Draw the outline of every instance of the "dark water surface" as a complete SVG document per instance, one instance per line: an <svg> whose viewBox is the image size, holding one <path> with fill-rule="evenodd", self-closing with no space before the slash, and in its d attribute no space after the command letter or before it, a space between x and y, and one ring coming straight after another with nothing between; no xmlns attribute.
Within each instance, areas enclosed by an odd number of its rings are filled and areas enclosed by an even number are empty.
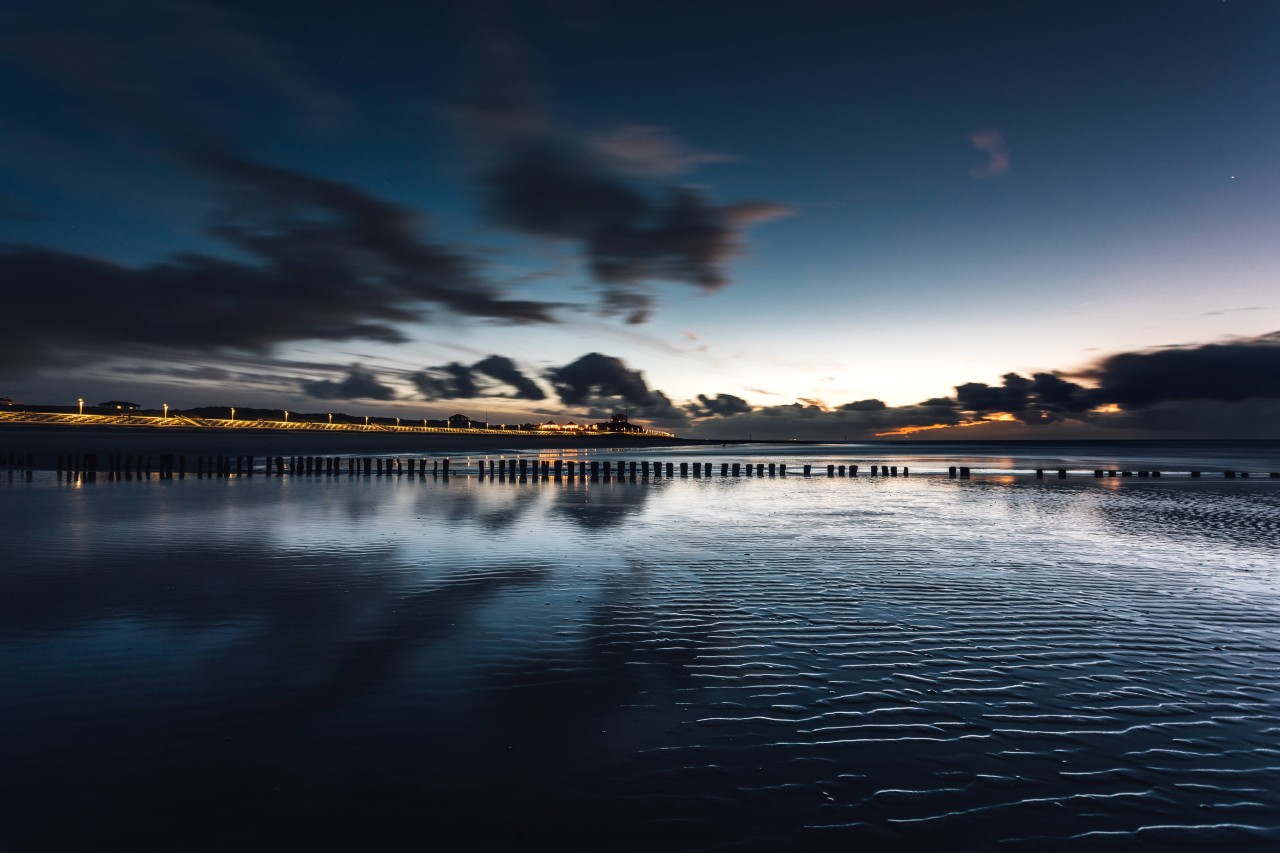
<svg viewBox="0 0 1280 853"><path fill-rule="evenodd" d="M281 845L373 849L550 842L564 849L944 849L1153 848L1269 849L1280 840L1280 487L1275 480L1129 480L915 477L508 483L468 478L269 478L71 483L43 473L0 482L4 542L0 589L0 849L263 849Z"/></svg>

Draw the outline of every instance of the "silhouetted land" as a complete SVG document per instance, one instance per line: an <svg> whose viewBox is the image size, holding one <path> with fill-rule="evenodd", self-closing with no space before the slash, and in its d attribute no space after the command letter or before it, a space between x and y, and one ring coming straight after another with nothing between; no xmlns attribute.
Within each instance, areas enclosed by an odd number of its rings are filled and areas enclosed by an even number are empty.
<svg viewBox="0 0 1280 853"><path fill-rule="evenodd" d="M297 430L232 429L167 427L153 428L0 424L0 450L36 454L38 467L51 467L55 454L85 452L106 453L243 454L253 455L330 454L386 454L499 453L518 450L554 450L620 449L724 443L687 439L621 434L552 435L548 436L476 434L363 432L340 432Z"/></svg>

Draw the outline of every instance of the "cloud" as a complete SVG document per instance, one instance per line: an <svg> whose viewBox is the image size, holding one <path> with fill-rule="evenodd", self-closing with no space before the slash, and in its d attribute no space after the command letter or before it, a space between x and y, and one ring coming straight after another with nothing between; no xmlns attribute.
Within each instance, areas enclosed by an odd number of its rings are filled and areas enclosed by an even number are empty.
<svg viewBox="0 0 1280 853"><path fill-rule="evenodd" d="M567 242L579 252L599 293L604 315L623 315L630 324L648 320L656 301L650 287L653 282L673 282L712 292L730 282L724 266L740 251L746 227L790 213L783 205L757 201L723 205L712 201L704 190L660 180L689 166L695 157L663 130L633 127L596 138L557 124L540 106L529 82L533 75L519 49L510 39L495 39L480 91L461 115L483 163L479 177L486 218L492 224L530 236ZM651 179L637 184L636 176Z"/></svg>
<svg viewBox="0 0 1280 853"><path fill-rule="evenodd" d="M0 280L13 284L5 309L25 319L0 337L0 366L7 369L115 355L122 347L189 352L213 349L263 352L292 341L365 339L393 343L406 340L398 326L430 318L433 308L475 318L511 323L553 323L554 304L510 299L483 278L477 262L461 250L425 238L418 213L347 184L253 162L224 151L192 154L192 164L215 184L225 204L208 231L248 260L236 260L195 253L176 254L151 266L133 267L70 252L30 246L0 245Z"/></svg>
<svg viewBox="0 0 1280 853"><path fill-rule="evenodd" d="M750 404L742 398L729 394L721 393L712 398L702 393L687 407L690 413L696 417L729 416L746 413L752 411Z"/></svg>
<svg viewBox="0 0 1280 853"><path fill-rule="evenodd" d="M346 377L338 381L328 380L318 380L301 383L301 390L308 396L319 399L346 400L365 399L385 401L395 399L395 390L383 384L372 374L357 367L353 367Z"/></svg>
<svg viewBox="0 0 1280 853"><path fill-rule="evenodd" d="M1267 310L1267 306L1252 306L1248 307L1225 309L1205 312L1200 316L1221 316L1229 313L1244 312L1248 312L1262 310Z"/></svg>
<svg viewBox="0 0 1280 853"><path fill-rule="evenodd" d="M687 147L668 129L649 125L624 125L590 138L590 145L602 158L616 166L619 170L642 176L657 177L668 177L686 173L701 164L731 162L737 158L721 153L695 151Z"/></svg>
<svg viewBox="0 0 1280 853"><path fill-rule="evenodd" d="M546 375L563 405L586 409L588 418L603 418L621 409L626 409L633 418L663 421L665 425L684 424L689 416L684 408L676 405L665 393L649 387L640 371L631 369L619 358L593 352L582 356L570 364L548 370Z"/></svg>
<svg viewBox="0 0 1280 853"><path fill-rule="evenodd" d="M0 57L57 83L73 96L83 97L84 109L118 128L122 124L174 134L225 127L250 104L279 112L282 107L309 128L328 128L342 121L347 106L325 89L283 42L253 31L239 13L207 4L190 2L122 2L106 4L94 2L31 4L5 15L0 43Z"/></svg>
<svg viewBox="0 0 1280 853"><path fill-rule="evenodd" d="M473 369L497 380L515 389L514 398L536 401L545 399L547 395L537 383L521 371L511 359L497 355L492 355L473 364Z"/></svg>
<svg viewBox="0 0 1280 853"><path fill-rule="evenodd" d="M1078 414L1089 410L1106 401L1099 399L1099 392L1064 379L1058 373L1034 373L1030 379L1015 373L1004 374L1001 386L991 386L984 383L971 382L956 386L956 403L961 410L983 415L999 412L1007 413L1028 424L1042 424L1051 422L1062 414Z"/></svg>
<svg viewBox="0 0 1280 853"><path fill-rule="evenodd" d="M471 368L460 363L454 362L411 374L410 378L424 398L428 400L466 398L475 398L481 396L480 388L476 383Z"/></svg>
<svg viewBox="0 0 1280 853"><path fill-rule="evenodd" d="M692 435L736 436L750 434L758 438L806 438L867 437L899 431L904 435L920 428L973 426L997 423L1039 430L1051 425L1078 437L1098 428L1137 434L1200 435L1271 435L1275 430L1254 415L1275 411L1280 400L1280 331L1261 336L1219 343L1113 354L1072 375L1064 372L1006 373L998 385L970 381L956 386L954 396L932 398L913 405L892 407L876 399L854 401L830 409L812 401L726 411L702 394L686 408L694 418Z"/></svg>
<svg viewBox="0 0 1280 853"><path fill-rule="evenodd" d="M562 403L566 405L577 405L587 402L596 397L616 397L627 403L641 405L652 402L652 395L640 371L628 369L622 359L593 352L583 356L571 363L548 371L547 375Z"/></svg>
<svg viewBox="0 0 1280 853"><path fill-rule="evenodd" d="M1201 400L1224 402L1235 402L1257 398L1280 399L1280 331L1257 337L1220 343L1117 354L1105 358L1082 374L1098 384L1097 396L1103 401L1127 407L1143 407L1171 401Z"/></svg>
<svg viewBox="0 0 1280 853"><path fill-rule="evenodd" d="M541 400L546 398L546 393L535 381L521 371L512 359L497 355L491 355L469 366L457 362L425 369L410 375L410 379L427 400L441 399L495 397L510 399ZM481 377L488 377L513 389L514 393L500 393L491 386L485 386L479 381Z"/></svg>
<svg viewBox="0 0 1280 853"><path fill-rule="evenodd" d="M973 146L987 155L987 162L971 168L971 174L976 178L985 178L1005 174L1010 170L1010 159L1007 145L1001 132L994 129L988 129L982 131L971 133L968 138Z"/></svg>

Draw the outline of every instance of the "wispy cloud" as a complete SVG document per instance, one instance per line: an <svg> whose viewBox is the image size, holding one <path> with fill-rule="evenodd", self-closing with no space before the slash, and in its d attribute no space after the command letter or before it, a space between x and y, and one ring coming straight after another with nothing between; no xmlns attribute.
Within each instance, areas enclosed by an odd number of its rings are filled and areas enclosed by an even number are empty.
<svg viewBox="0 0 1280 853"><path fill-rule="evenodd" d="M1255 306L1249 307L1226 309L1204 312L1201 316L1219 316L1231 313L1256 311L1263 310L1267 310L1267 306Z"/></svg>
<svg viewBox="0 0 1280 853"><path fill-rule="evenodd" d="M732 162L738 159L728 154L695 150L685 145L668 129L650 125L625 125L593 136L590 140L591 147L606 159L614 163L619 169L643 176L668 177L686 173L703 164Z"/></svg>
<svg viewBox="0 0 1280 853"><path fill-rule="evenodd" d="M701 162L724 159L723 155L698 154L682 145L667 130L635 125L600 137L560 123L542 104L531 81L537 78L526 51L510 34L491 36L480 87L468 105L455 111L481 163L478 178L488 222L501 228L570 245L579 254L599 294L602 313L636 324L647 321L657 304L653 283L672 282L714 292L730 282L725 266L740 250L747 227L791 213L785 205L762 201L717 204L703 188L674 182L671 178Z"/></svg>
<svg viewBox="0 0 1280 853"><path fill-rule="evenodd" d="M1002 133L995 129L987 129L969 134L969 140L974 147L987 155L987 162L971 168L971 174L976 178L986 178L1006 174L1010 169L1010 157L1007 145Z"/></svg>

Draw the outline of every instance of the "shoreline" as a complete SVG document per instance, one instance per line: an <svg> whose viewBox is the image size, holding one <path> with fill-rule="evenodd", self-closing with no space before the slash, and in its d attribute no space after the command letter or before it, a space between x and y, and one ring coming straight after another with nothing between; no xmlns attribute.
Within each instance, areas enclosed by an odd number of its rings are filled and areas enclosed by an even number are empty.
<svg viewBox="0 0 1280 853"><path fill-rule="evenodd" d="M53 468L58 454L90 452L100 454L252 455L256 456L350 454L368 455L417 453L433 456L471 452L486 453L607 450L621 451L665 447L721 445L729 442L617 433L538 435L489 432L472 434L377 431L335 431L320 429L227 428L204 426L121 426L111 425L0 423L0 454L35 454L37 468Z"/></svg>

